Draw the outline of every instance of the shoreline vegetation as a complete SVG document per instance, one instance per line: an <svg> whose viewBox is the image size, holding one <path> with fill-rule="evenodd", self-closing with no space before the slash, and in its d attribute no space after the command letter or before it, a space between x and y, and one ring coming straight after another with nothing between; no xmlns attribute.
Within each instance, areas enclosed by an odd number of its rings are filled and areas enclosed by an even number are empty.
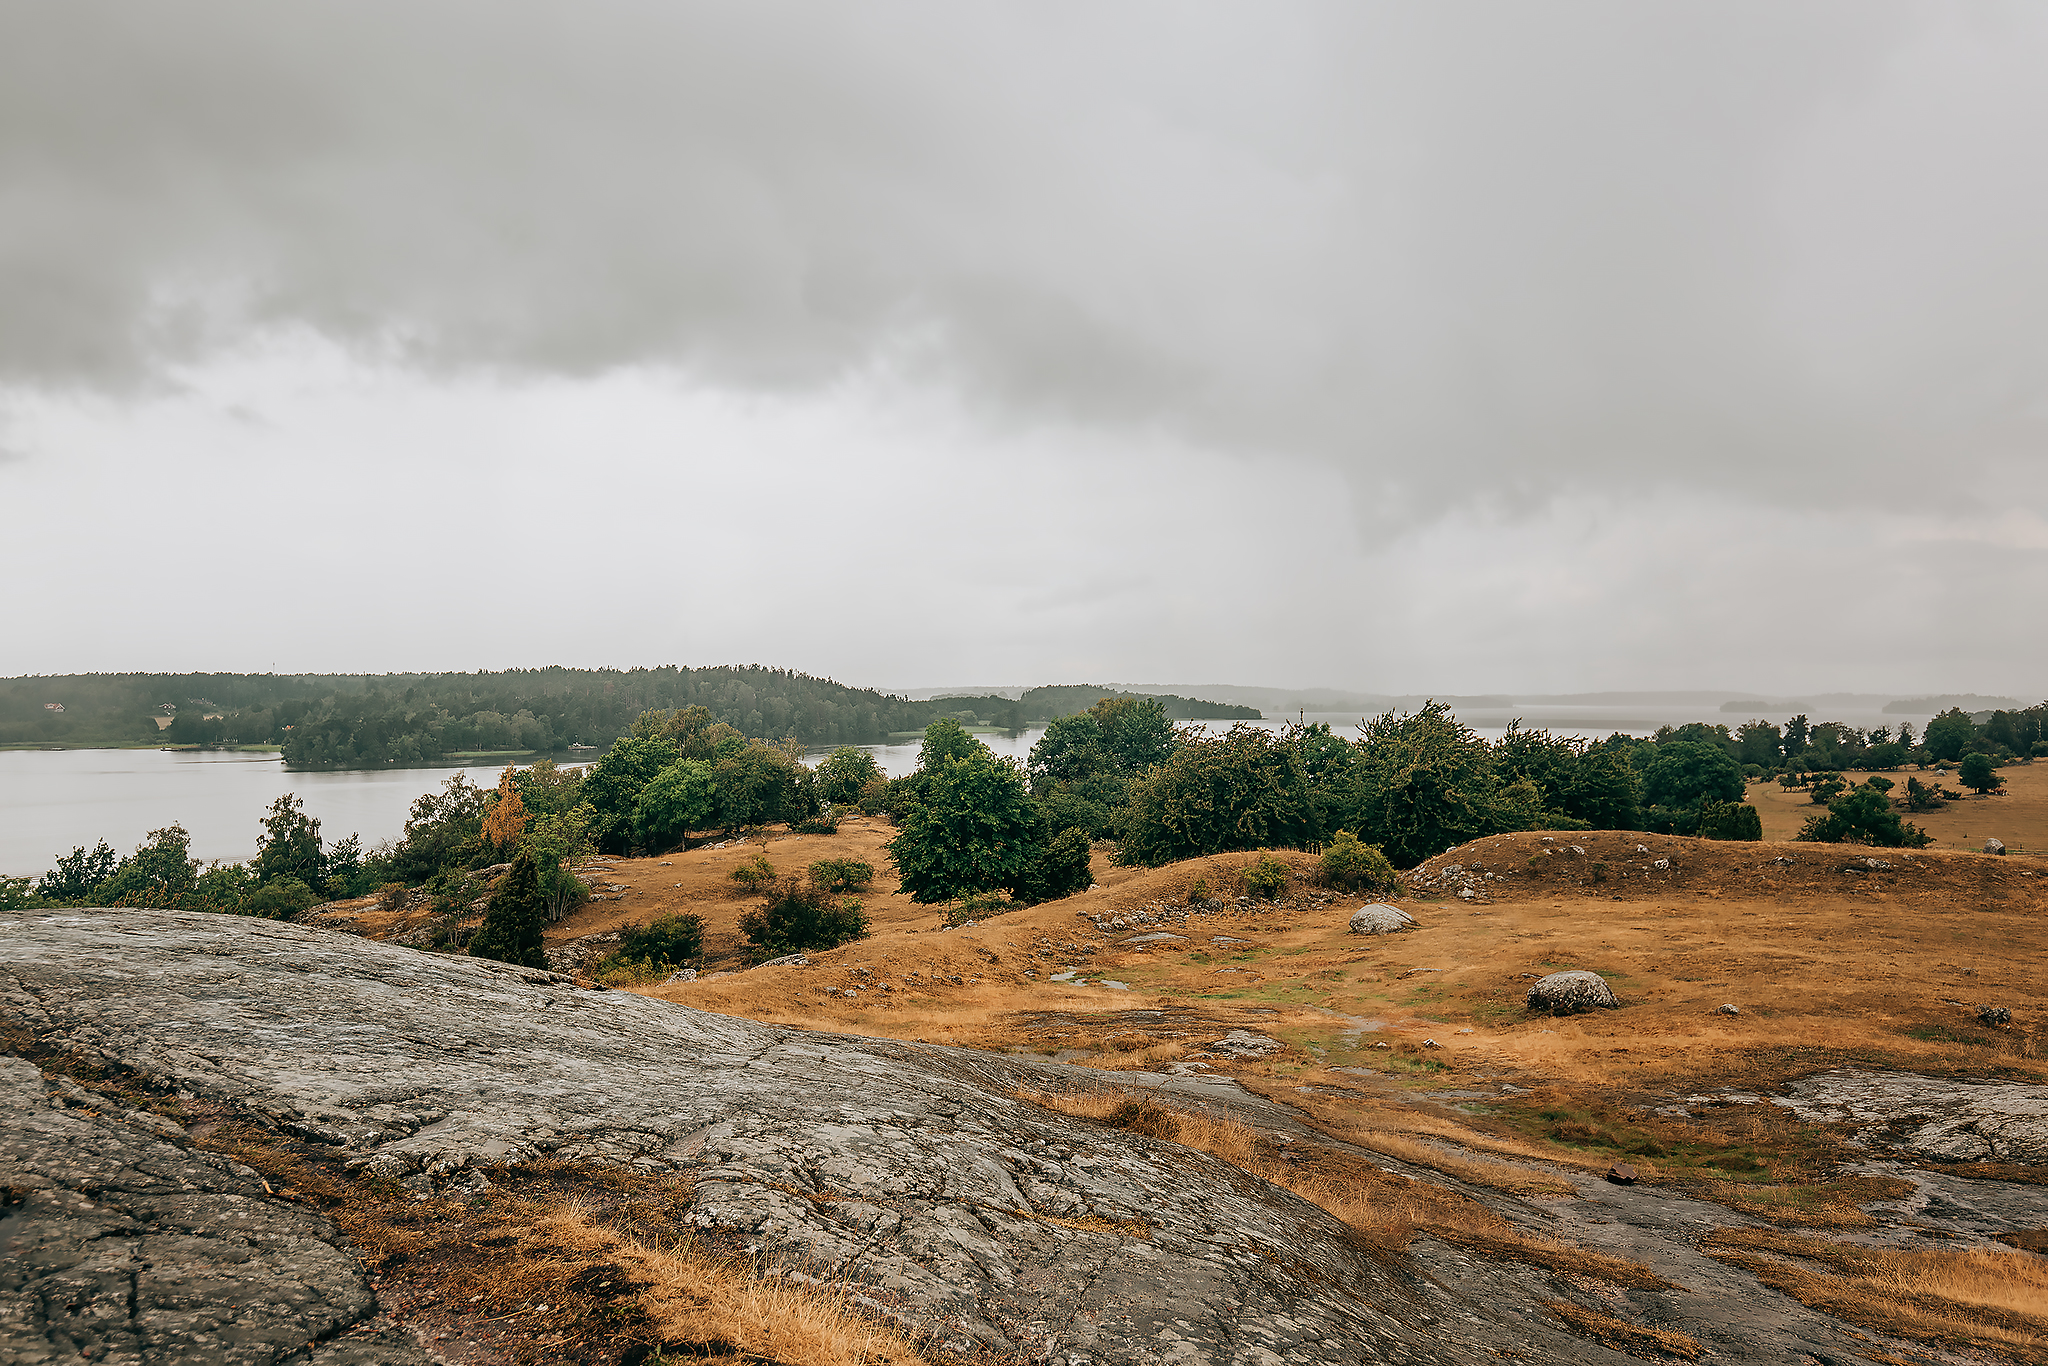
<svg viewBox="0 0 2048 1366"><path fill-rule="evenodd" d="M477 787L462 770L414 803L401 838L368 849L355 834L330 845L292 793L271 805L255 861L201 866L175 820L123 858L104 841L64 854L41 879L0 878L0 907L134 905L290 917L323 900L425 893L450 914L490 907L476 933L487 955L540 966L540 933L590 895L577 871L594 855L660 855L705 839L786 824L795 833L832 833L842 812L885 817L898 832L887 848L904 890L958 924L1087 888L1092 854L1106 852L1114 865L1153 867L1215 853L1297 850L1317 855L1337 883L1391 891L1398 872L1475 838L1526 831L1631 831L1738 841L1764 839L1752 783L1805 792L1813 809L1797 840L1917 848L1931 838L1903 814L1933 811L1964 797L1947 780L1992 796L2006 784L1998 768L2048 755L2048 703L1977 719L1955 707L1914 728L1752 720L1735 729L1703 722L1595 741L1513 726L1495 742L1480 736L1440 703L1375 718L1348 740L1325 724L1235 725L1221 735L1179 722L1169 699L1063 687L999 700L1009 719L1096 696L1086 708L1052 718L1025 762L999 758L974 735L989 719L959 698L932 699L916 772L889 779L869 751L845 743L811 766L803 737L750 735L704 704L643 709L588 763L569 766L477 745L473 757L507 760L494 790ZM746 889L767 899L748 934L765 956L828 947L866 933L858 889L836 874L783 878L764 866ZM640 671L643 688L785 683L797 694L878 696L775 670ZM346 727L331 697L284 726L286 760L304 737ZM394 697L373 688L354 695L349 714L368 714ZM416 686L395 701L450 717ZM491 723L551 725L526 708ZM657 939L688 944L691 926L668 926ZM789 693L742 695L772 705ZM1268 857L1259 867L1286 881Z"/></svg>

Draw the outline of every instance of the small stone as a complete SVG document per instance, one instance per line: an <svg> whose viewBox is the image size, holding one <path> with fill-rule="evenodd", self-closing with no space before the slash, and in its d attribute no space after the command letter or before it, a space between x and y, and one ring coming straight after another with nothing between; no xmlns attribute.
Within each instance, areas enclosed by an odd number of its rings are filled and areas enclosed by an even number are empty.
<svg viewBox="0 0 2048 1366"><path fill-rule="evenodd" d="M2002 855L2006 854L2006 845L2000 840L1994 837L1986 839L1982 850L1987 854Z"/></svg>
<svg viewBox="0 0 2048 1366"><path fill-rule="evenodd" d="M1716 1013L1728 1016L1738 1016L1741 1012L1739 1007L1732 1003L1725 1003L1718 1007Z"/></svg>
<svg viewBox="0 0 2048 1366"><path fill-rule="evenodd" d="M1423 1047L1429 1049L1439 1049L1443 1046L1433 1039L1424 1039Z"/></svg>
<svg viewBox="0 0 2048 1366"><path fill-rule="evenodd" d="M1659 871L1668 871L1671 866L1671 861L1667 858L1655 860L1652 866Z"/></svg>
<svg viewBox="0 0 2048 1366"><path fill-rule="evenodd" d="M698 976L697 969L685 968L673 973L664 979L663 985L695 981Z"/></svg>
<svg viewBox="0 0 2048 1366"><path fill-rule="evenodd" d="M1984 1005L1977 1008L1976 1017L1980 1023L1990 1026L2005 1026L2011 1023L2011 1012L2008 1007Z"/></svg>
<svg viewBox="0 0 2048 1366"><path fill-rule="evenodd" d="M1626 1162L1617 1162L1611 1165L1606 1175L1606 1180L1616 1185L1634 1185L1638 1178L1638 1173L1633 1164Z"/></svg>

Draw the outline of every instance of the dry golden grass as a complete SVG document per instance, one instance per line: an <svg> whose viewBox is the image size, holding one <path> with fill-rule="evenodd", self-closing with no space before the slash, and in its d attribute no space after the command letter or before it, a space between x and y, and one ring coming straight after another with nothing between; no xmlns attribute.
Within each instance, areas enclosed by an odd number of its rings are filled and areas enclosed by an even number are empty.
<svg viewBox="0 0 2048 1366"><path fill-rule="evenodd" d="M1697 1340L1682 1333L1639 1326L1568 1301L1544 1301L1544 1307L1565 1323L1606 1346L1637 1355L1648 1353L1662 1354L1696 1361L1705 1351Z"/></svg>
<svg viewBox="0 0 2048 1366"><path fill-rule="evenodd" d="M1393 1131L1347 1126L1340 1136L1357 1145L1474 1184L1515 1194L1572 1195L1577 1189L1565 1179L1517 1164L1476 1159L1445 1148L1440 1144Z"/></svg>
<svg viewBox="0 0 2048 1366"><path fill-rule="evenodd" d="M1714 1232L1701 1245L1710 1256L1745 1269L1764 1283L1836 1318L1904 1337L1944 1345L1986 1348L2023 1363L2048 1363L2048 1261L2024 1251L1979 1248L1908 1251L1868 1248L1770 1230L1733 1229Z"/></svg>
<svg viewBox="0 0 2048 1366"><path fill-rule="evenodd" d="M1642 1266L1521 1231L1487 1208L1448 1189L1399 1177L1341 1150L1268 1141L1246 1124L1208 1114L1165 1107L1150 1095L1109 1090L1061 1093L1019 1092L1017 1098L1062 1113L1087 1118L1200 1150L1315 1204L1365 1237L1370 1245L1389 1251L1403 1250L1418 1233L1489 1256L1640 1288L1667 1289L1670 1284Z"/></svg>
<svg viewBox="0 0 2048 1366"><path fill-rule="evenodd" d="M693 1344L692 1360L766 1359L792 1366L905 1366L925 1360L906 1338L855 1307L849 1286L808 1284L784 1275L764 1274L726 1258L706 1255L689 1242L651 1247L586 1218L578 1207L550 1210L529 1225L522 1241L534 1247L565 1247L619 1264L646 1287L639 1292L640 1303L665 1342Z"/></svg>

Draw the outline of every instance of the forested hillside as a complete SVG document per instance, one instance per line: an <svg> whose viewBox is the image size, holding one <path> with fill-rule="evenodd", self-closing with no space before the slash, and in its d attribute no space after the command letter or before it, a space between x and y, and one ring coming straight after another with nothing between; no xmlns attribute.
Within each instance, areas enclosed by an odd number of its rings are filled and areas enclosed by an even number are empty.
<svg viewBox="0 0 2048 1366"><path fill-rule="evenodd" d="M818 744L884 742L892 732L920 730L935 715L979 704L1016 705L1000 698L916 702L791 671L758 666L668 667L622 671L555 668L476 673L345 676L112 674L0 680L0 743L100 745L155 741L172 744L278 744L293 765L319 768L419 762L457 751L558 750L575 744L606 747L646 711L701 706L746 736Z"/></svg>
<svg viewBox="0 0 2048 1366"><path fill-rule="evenodd" d="M0 680L0 744L122 745L126 744L279 745L295 767L341 767L428 762L449 753L562 750L574 745L608 747L642 712L700 706L745 736L810 744L874 744L921 731L936 715L1012 729L1083 711L1118 690L1086 684L1036 688L1017 701L998 696L955 696L916 701L785 670L759 666L667 667L621 671L556 668L463 674L319 675L181 674L102 674ZM1167 696L1159 699L1172 719L1251 719L1256 709Z"/></svg>

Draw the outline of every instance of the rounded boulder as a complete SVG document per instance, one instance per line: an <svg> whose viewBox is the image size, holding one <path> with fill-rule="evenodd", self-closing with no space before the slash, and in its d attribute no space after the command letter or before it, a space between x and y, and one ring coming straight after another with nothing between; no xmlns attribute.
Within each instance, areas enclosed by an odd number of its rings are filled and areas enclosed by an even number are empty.
<svg viewBox="0 0 2048 1366"><path fill-rule="evenodd" d="M1404 912L1389 904L1376 903L1361 907L1352 914L1349 921L1349 932L1360 934L1385 934L1403 931L1412 927L1416 922Z"/></svg>
<svg viewBox="0 0 2048 1366"><path fill-rule="evenodd" d="M1530 1010L1543 1010L1555 1014L1574 1014L1598 1008L1618 1008L1620 1003L1606 982L1595 973L1588 971L1565 971L1543 977L1531 985L1527 994L1527 1005Z"/></svg>

